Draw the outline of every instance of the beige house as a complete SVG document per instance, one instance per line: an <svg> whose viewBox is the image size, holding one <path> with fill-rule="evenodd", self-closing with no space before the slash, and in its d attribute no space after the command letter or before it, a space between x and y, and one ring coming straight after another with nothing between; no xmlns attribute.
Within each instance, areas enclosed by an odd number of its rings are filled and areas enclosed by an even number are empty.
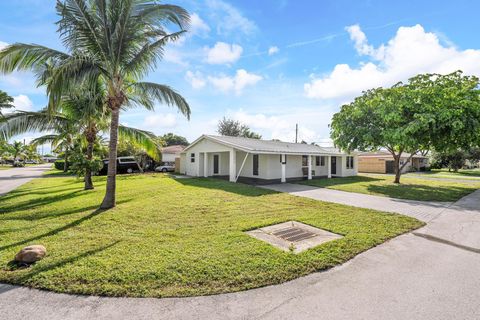
<svg viewBox="0 0 480 320"><path fill-rule="evenodd" d="M358 153L358 172L365 173L394 173L394 161L393 157L389 152L385 151L377 151L379 152ZM413 155L412 159L409 161L411 153L402 153L400 161L400 167L406 162L407 163L401 172L403 173L415 171L421 171L428 167L428 157L417 154Z"/></svg>
<svg viewBox="0 0 480 320"><path fill-rule="evenodd" d="M228 178L232 182L240 181L259 184L285 182L290 180L309 179L320 177L345 177L357 174L357 154L348 154L332 148L324 148L313 145L254 139L239 137L203 135L185 149L180 158L180 172L189 176L208 177L215 176Z"/></svg>

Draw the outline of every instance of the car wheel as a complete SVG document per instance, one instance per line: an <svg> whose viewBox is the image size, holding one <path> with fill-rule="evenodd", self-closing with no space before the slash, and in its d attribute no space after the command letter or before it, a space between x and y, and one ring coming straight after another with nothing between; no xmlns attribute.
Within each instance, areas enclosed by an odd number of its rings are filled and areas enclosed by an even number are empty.
<svg viewBox="0 0 480 320"><path fill-rule="evenodd" d="M168 171L167 170L166 168L162 168L162 172L164 173Z"/></svg>
<svg viewBox="0 0 480 320"><path fill-rule="evenodd" d="M133 169L129 168L127 169L127 173L130 173L128 174L133 173Z"/></svg>

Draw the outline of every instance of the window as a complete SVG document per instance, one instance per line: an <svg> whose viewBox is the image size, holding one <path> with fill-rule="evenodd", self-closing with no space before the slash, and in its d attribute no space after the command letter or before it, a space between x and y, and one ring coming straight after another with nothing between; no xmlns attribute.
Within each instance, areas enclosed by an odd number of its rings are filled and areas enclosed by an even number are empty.
<svg viewBox="0 0 480 320"><path fill-rule="evenodd" d="M346 159L346 165L347 169L353 169L354 167L354 157L352 156L347 156Z"/></svg>
<svg viewBox="0 0 480 320"><path fill-rule="evenodd" d="M120 158L118 159L120 163L127 163L136 162L135 158L127 157L129 158Z"/></svg>
<svg viewBox="0 0 480 320"><path fill-rule="evenodd" d="M316 166L325 166L325 157L323 156L316 156Z"/></svg>
<svg viewBox="0 0 480 320"><path fill-rule="evenodd" d="M302 165L303 167L307 167L308 165L308 157L307 155L303 155L302 158Z"/></svg>
<svg viewBox="0 0 480 320"><path fill-rule="evenodd" d="M253 157L253 175L258 176L259 162L259 158L258 154L254 154Z"/></svg>
<svg viewBox="0 0 480 320"><path fill-rule="evenodd" d="M191 153L191 163L194 163L195 161L195 153Z"/></svg>

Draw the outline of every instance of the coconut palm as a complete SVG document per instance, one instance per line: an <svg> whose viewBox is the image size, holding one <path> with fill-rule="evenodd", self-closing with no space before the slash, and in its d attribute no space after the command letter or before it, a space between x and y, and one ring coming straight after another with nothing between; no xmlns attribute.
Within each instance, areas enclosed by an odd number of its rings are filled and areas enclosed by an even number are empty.
<svg viewBox="0 0 480 320"><path fill-rule="evenodd" d="M97 80L103 84L107 92L105 103L110 111L109 161L106 194L100 207L104 209L115 206L116 174L116 159L120 110L139 104L152 111L156 102L174 106L189 119L190 113L189 105L183 97L168 86L141 80L156 64L163 56L164 47L168 42L177 40L181 34L185 32L189 22L189 14L182 8L174 5L162 4L149 0L57 0L57 9L60 19L57 24L63 43L70 53L65 53L38 45L14 44L0 52L0 71L5 73L17 70L32 70L37 73L48 61L55 67L50 80L46 86L49 97L49 108L53 109L66 91L84 81L96 86ZM179 31L170 33L167 28L177 27ZM43 72L37 76L41 80Z"/></svg>
<svg viewBox="0 0 480 320"><path fill-rule="evenodd" d="M96 108L87 92L84 96L74 95L70 97L64 97L58 112L54 113L49 112L46 108L37 112L29 112L19 111L14 113L6 114L4 123L0 123L0 135L7 139L16 135L32 131L43 132L47 131L52 132L44 135L33 140L32 144L37 146L40 145L50 143L55 150L64 154L64 172L68 169L67 164L76 141L80 138L86 140L86 159L90 161L93 159L93 152L96 142L100 139L99 135L109 131L109 112L103 113L99 110L103 107L100 103ZM121 125L119 127L119 136L121 140L129 141L142 146L150 156L155 157L158 155L158 148L153 134L147 131ZM85 190L93 189L92 173L88 168L85 173Z"/></svg>
<svg viewBox="0 0 480 320"><path fill-rule="evenodd" d="M0 120L1 120L3 116L2 113L2 108L11 108L15 107L13 105L14 99L5 92L1 90L0 91Z"/></svg>

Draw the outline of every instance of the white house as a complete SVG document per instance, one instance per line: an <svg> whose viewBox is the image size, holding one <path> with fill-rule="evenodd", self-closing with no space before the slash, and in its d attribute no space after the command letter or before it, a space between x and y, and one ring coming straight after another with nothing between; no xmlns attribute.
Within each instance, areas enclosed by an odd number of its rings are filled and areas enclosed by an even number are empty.
<svg viewBox="0 0 480 320"><path fill-rule="evenodd" d="M180 164L180 172L191 176L208 177L212 176L227 177L232 182L240 181L260 184L265 183L285 182L289 180L310 179L317 177L343 177L356 175L358 166L356 154L348 154L333 148L324 148L313 145L262 140L239 137L203 135L192 143L181 153Z"/></svg>
<svg viewBox="0 0 480 320"><path fill-rule="evenodd" d="M175 162L175 159L180 157L181 153L185 148L185 146L181 145L171 145L173 146L169 146L162 148L161 152L162 156L162 161L165 162Z"/></svg>

